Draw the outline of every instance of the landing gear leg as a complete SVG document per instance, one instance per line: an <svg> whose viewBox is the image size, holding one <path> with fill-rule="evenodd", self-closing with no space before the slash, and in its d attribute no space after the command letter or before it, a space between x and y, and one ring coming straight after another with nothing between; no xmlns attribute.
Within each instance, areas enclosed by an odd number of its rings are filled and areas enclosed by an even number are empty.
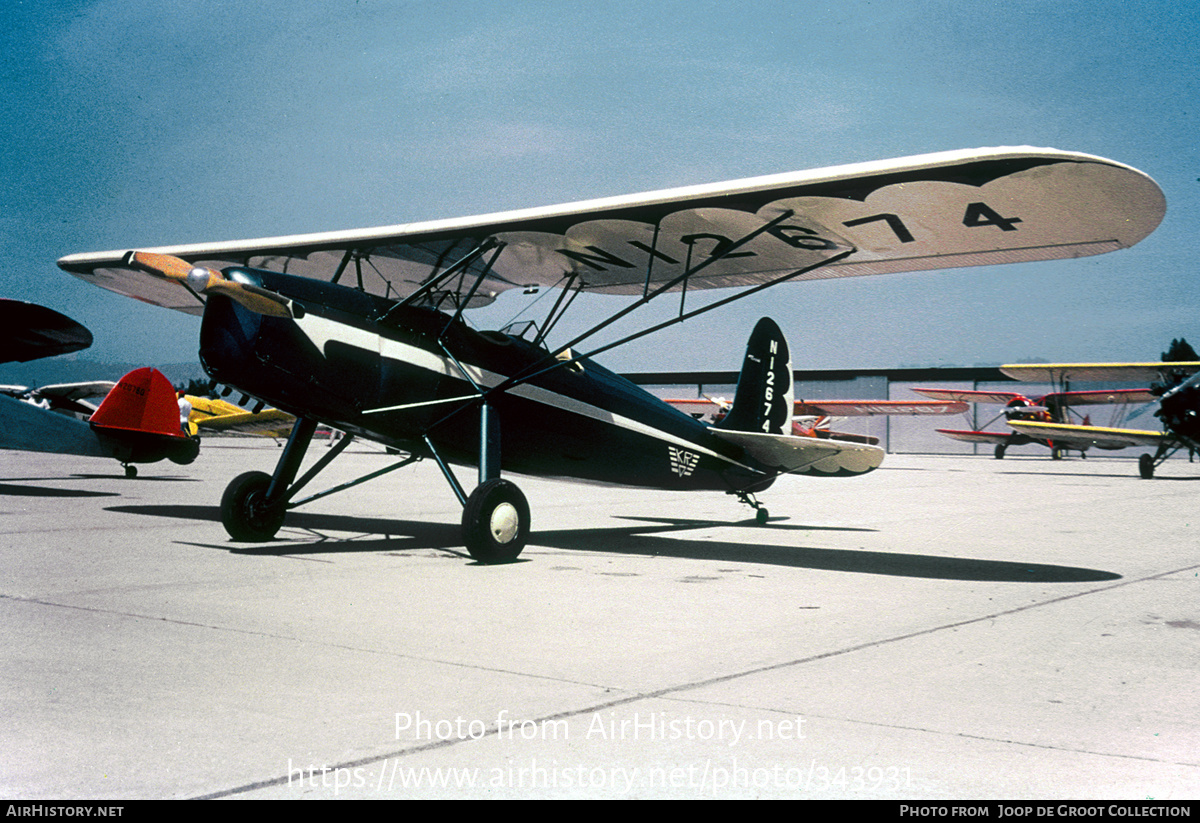
<svg viewBox="0 0 1200 823"><path fill-rule="evenodd" d="M530 529L530 512L526 498L516 485L500 477L500 438L499 419L494 409L486 402L481 405L480 428L479 485L468 496L449 467L442 459L428 436L423 439L463 507L462 532L464 544L473 558L484 565L513 562L518 557L527 541Z"/></svg>
<svg viewBox="0 0 1200 823"><path fill-rule="evenodd" d="M301 417L296 422L272 477L260 472L248 472L238 476L228 485L222 498L221 509L222 522L233 540L248 542L263 542L273 538L283 523L288 489L296 475L316 428L316 420Z"/></svg>

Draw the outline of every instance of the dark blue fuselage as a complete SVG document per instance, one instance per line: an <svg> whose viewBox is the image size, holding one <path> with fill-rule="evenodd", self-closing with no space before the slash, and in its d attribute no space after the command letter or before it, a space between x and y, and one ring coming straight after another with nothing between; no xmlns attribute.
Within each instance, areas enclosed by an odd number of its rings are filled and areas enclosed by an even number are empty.
<svg viewBox="0 0 1200 823"><path fill-rule="evenodd" d="M443 458L466 465L479 462L481 393L498 419L500 467L504 472L669 489L759 490L769 484L772 475L759 469L735 446L713 435L708 426L669 406L627 380L586 359L567 365L557 364L545 349L501 332L477 332L439 311L402 305L345 287L267 271L229 268L227 277L285 295L301 309L292 320L257 315L220 296L209 297L201 333L201 360L211 377L295 415L314 419L356 435L418 454L429 454L426 436ZM502 390L488 391L514 377L522 378Z"/></svg>

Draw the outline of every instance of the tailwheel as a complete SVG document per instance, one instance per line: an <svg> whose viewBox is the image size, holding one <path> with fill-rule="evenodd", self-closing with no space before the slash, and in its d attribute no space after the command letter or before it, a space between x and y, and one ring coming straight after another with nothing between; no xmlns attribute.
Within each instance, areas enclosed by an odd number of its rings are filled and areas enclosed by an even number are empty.
<svg viewBox="0 0 1200 823"><path fill-rule="evenodd" d="M529 536L530 516L528 504L523 494L515 484L501 478L494 478L481 483L468 498L463 511L462 524L464 542L471 556L480 563L491 564L512 562L519 556Z"/></svg>
<svg viewBox="0 0 1200 823"><path fill-rule="evenodd" d="M1155 467L1154 457L1149 454L1142 454L1139 458L1139 470L1140 476L1144 479L1152 479L1154 475Z"/></svg>
<svg viewBox="0 0 1200 823"><path fill-rule="evenodd" d="M126 478L133 479L138 476L138 471L136 466L129 464L123 464L124 472Z"/></svg>
<svg viewBox="0 0 1200 823"><path fill-rule="evenodd" d="M755 511L755 517L757 524L764 525L768 522L769 516L769 512L763 504L759 502L753 493L744 491L733 492L738 497L739 501L752 507Z"/></svg>
<svg viewBox="0 0 1200 823"><path fill-rule="evenodd" d="M266 505L266 497L271 481L271 476L259 471L251 471L238 476L227 486L221 500L221 519L228 533L234 540L242 542L263 542L273 538L282 525L285 513L284 508Z"/></svg>

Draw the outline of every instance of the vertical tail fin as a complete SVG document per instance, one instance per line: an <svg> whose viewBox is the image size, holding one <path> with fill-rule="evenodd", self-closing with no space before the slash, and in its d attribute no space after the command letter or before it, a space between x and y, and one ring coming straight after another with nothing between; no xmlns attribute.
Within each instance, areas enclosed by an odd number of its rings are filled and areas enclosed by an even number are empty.
<svg viewBox="0 0 1200 823"><path fill-rule="evenodd" d="M170 382L160 371L147 367L137 369L126 374L110 392L90 419L93 427L159 434L182 438L176 394Z"/></svg>
<svg viewBox="0 0 1200 823"><path fill-rule="evenodd" d="M737 431L777 434L790 433L793 401L792 366L787 342L777 324L769 318L761 318L750 336L732 408L726 417L716 425L720 428Z"/></svg>

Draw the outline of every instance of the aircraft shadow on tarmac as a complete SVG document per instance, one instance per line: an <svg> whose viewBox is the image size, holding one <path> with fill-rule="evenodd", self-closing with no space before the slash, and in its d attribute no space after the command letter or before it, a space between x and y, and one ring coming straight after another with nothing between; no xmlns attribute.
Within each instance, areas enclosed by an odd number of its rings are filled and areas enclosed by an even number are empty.
<svg viewBox="0 0 1200 823"><path fill-rule="evenodd" d="M875 532L867 529L781 524L777 518L764 527L751 520L738 522L625 517L638 525L533 531L529 545L566 550L748 563L855 573L966 581L1056 583L1109 581L1121 578L1118 573L1088 568L907 553L836 549L754 542L756 536L775 537L787 533L826 531ZM350 552L397 552L432 549L465 558L459 524L292 512L282 534L297 536L263 544L231 544L191 543L246 554L311 555ZM221 514L215 506L113 506L110 511L218 522ZM745 541L693 540L665 535L703 528L736 527ZM529 557L516 562L533 562Z"/></svg>
<svg viewBox="0 0 1200 823"><path fill-rule="evenodd" d="M103 480L126 479L123 473L117 474L85 474L77 473L66 476L6 478L0 480L0 496L45 497L58 497L71 498L120 496L119 492L106 492L75 489L57 488L25 484L32 482L53 482L67 480ZM198 482L190 478L174 476L145 476L128 482L137 483L152 481L175 481Z"/></svg>
<svg viewBox="0 0 1200 823"><path fill-rule="evenodd" d="M58 497L69 498L92 497L110 497L121 496L116 492L104 492L74 489L68 489L0 482L0 496L41 497ZM62 478L21 478L31 480L49 480Z"/></svg>

